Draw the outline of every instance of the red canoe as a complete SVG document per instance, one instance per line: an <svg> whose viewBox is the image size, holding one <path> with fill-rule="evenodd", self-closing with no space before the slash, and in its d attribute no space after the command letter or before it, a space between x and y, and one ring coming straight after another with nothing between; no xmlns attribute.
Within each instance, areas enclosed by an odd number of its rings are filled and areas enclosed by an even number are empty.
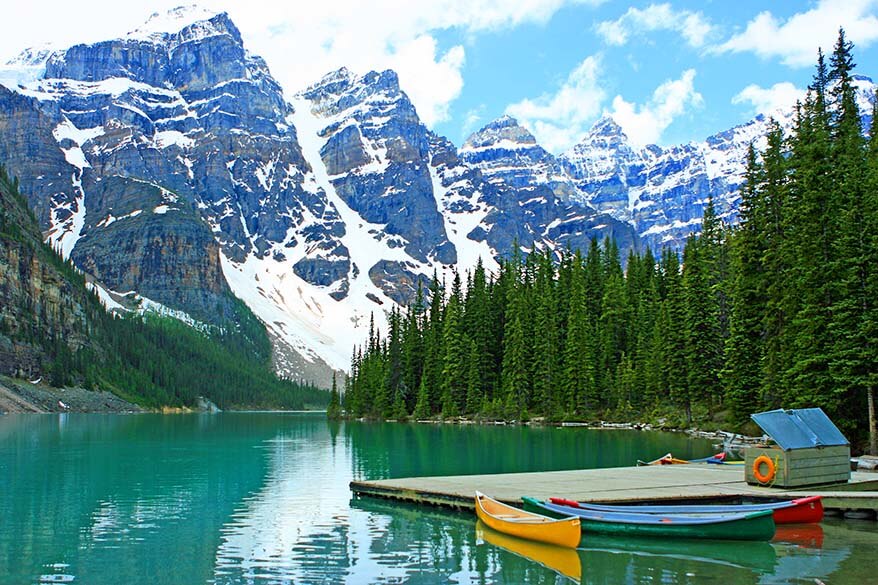
<svg viewBox="0 0 878 585"><path fill-rule="evenodd" d="M631 505L606 505L586 503L560 498L550 498L551 502L560 505L576 507L594 511L657 514L723 514L753 512L772 510L775 524L812 523L822 522L824 513L821 496L812 496L788 501L759 504L727 505L676 505L672 504L651 506Z"/></svg>

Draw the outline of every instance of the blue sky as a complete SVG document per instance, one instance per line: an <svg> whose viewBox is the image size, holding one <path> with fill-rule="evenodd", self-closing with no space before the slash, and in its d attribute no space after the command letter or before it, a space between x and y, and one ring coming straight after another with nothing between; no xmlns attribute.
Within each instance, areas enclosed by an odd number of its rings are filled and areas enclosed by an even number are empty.
<svg viewBox="0 0 878 585"><path fill-rule="evenodd" d="M474 36L453 29L438 35L441 49L462 43L467 52L462 71L464 85L459 97L450 104L449 119L436 124L436 130L459 144L470 131L505 113L519 114L527 109L515 105L545 96L544 104L552 105L551 98L567 84L569 74L584 60L595 56L600 64L593 84L604 92L593 107L582 99L582 109L613 113L616 95L633 105L635 112L651 103L654 91L665 82L682 79L687 71L692 71L692 92L702 97L686 100L682 95L680 112L665 117L671 120L663 130L641 131L645 137L656 137L662 145L701 139L749 119L758 110L796 98L792 87L803 90L811 80L819 39L830 39L823 51L830 52L839 26L850 19L851 7L838 9L843 3L724 1L702 2L607 2L596 6L568 6L558 10L548 22ZM771 46L771 39L766 39L762 55L755 49L732 50L726 43L737 37L743 47L744 32L768 5L780 36L785 25L801 29L795 33L815 39L804 52L798 42ZM651 7L664 6L677 24L693 14L709 28L703 38L688 42L680 30L660 28L647 14ZM873 35L860 33L855 54L860 74L878 75ZM631 32L624 43L601 33L609 21ZM537 136L556 150L569 146L569 141L560 139L559 146L552 144L551 131ZM815 22L802 22L804 12L822 10ZM862 2L865 9L856 16L874 14L874 7ZM645 31L637 10L655 29ZM557 125L564 130L566 118L558 112ZM522 120L532 129L539 118ZM753 90L740 95L750 85L767 92ZM551 112L546 112L546 122L552 122Z"/></svg>
<svg viewBox="0 0 878 585"><path fill-rule="evenodd" d="M854 42L858 73L878 76L878 0L827 0L767 2L736 0L618 2L609 0L375 0L340 0L313 2L281 0L203 0L198 4L214 11L227 11L241 29L247 48L265 59L290 96L337 67L346 66L360 73L392 67L427 125L460 146L468 134L505 113L515 115L552 152L559 153L577 143L600 116L609 112L636 142L670 144L701 139L751 118L755 113L793 102L810 81L818 44L830 52L840 25ZM36 0L16 3L5 10L6 21L17 23L0 34L0 59L10 58L26 47L52 42L58 48L120 36L140 25L153 12L161 12L179 5L182 0L156 0L132 3L113 0L79 0L75 3Z"/></svg>

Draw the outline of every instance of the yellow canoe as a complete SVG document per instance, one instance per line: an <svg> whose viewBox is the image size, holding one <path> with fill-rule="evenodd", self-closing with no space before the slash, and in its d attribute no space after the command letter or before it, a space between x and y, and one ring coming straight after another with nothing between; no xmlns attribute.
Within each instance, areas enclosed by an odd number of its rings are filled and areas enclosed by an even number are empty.
<svg viewBox="0 0 878 585"><path fill-rule="evenodd" d="M538 514L522 510L499 502L477 491L475 499L476 512L479 519L489 527L499 532L526 539L572 548L576 548L580 541L581 535L580 522L579 518L554 519Z"/></svg>
<svg viewBox="0 0 878 585"><path fill-rule="evenodd" d="M581 561L578 553L572 549L544 543L520 539L493 530L478 520L476 527L476 535L477 539L501 548L519 556L538 563L557 573L578 583L581 581L582 571Z"/></svg>

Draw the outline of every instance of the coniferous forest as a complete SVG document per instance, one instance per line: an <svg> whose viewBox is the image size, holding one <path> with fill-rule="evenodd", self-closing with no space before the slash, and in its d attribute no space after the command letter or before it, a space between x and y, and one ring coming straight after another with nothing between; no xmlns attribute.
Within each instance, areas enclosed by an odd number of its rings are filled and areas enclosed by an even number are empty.
<svg viewBox="0 0 878 585"><path fill-rule="evenodd" d="M516 247L494 275L481 266L449 283L435 280L405 312L392 312L387 333L372 329L367 344L355 350L343 404L349 415L399 419L465 415L486 418L572 420L664 418L672 424L712 423L730 425L746 422L751 412L777 408L821 406L854 443L863 444L871 433L870 449L875 452L874 399L878 362L878 114L859 111L854 93L852 45L841 32L827 64L821 51L806 99L797 105L792 131L786 133L774 122L763 151L750 148L737 225L731 227L719 219L711 201L706 205L701 235L689 238L680 257L672 251L631 253L623 263L614 241L595 242L585 251L534 250L525 255ZM863 128L863 114L871 114L871 128Z"/></svg>

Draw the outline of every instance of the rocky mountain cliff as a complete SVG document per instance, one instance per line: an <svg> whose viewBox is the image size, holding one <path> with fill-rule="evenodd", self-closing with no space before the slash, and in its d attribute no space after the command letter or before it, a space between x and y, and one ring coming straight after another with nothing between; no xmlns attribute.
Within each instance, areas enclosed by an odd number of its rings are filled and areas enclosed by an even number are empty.
<svg viewBox="0 0 878 585"><path fill-rule="evenodd" d="M46 355L41 343L42 331L53 331L57 339L61 340L74 350L88 343L89 314L99 308L83 289L75 287L70 278L74 272L72 266L62 263L44 247L34 218L8 178L4 169L0 166L0 374L31 379L40 377L45 367Z"/></svg>
<svg viewBox="0 0 878 585"><path fill-rule="evenodd" d="M491 270L517 243L523 250L585 248L592 238L614 237L625 255L630 248L681 244L698 226L708 195L715 197L721 213L733 220L746 145L765 131L765 117L698 143L669 148L633 146L612 119L601 119L582 143L561 157L551 155L515 120L505 116L477 132L460 148L425 127L392 71L357 74L341 68L290 98L273 78L264 61L248 52L240 33L228 16L184 7L154 17L126 37L59 51L28 50L0 73L0 133L0 157L19 180L47 240L94 281L106 305L117 310L150 307L192 322L215 324L235 315L237 295L261 319L274 341L274 366L285 375L328 383L331 369L346 369L353 346L364 341L371 317L383 328L390 306L408 303L434 273L442 277L472 268L480 257Z"/></svg>

